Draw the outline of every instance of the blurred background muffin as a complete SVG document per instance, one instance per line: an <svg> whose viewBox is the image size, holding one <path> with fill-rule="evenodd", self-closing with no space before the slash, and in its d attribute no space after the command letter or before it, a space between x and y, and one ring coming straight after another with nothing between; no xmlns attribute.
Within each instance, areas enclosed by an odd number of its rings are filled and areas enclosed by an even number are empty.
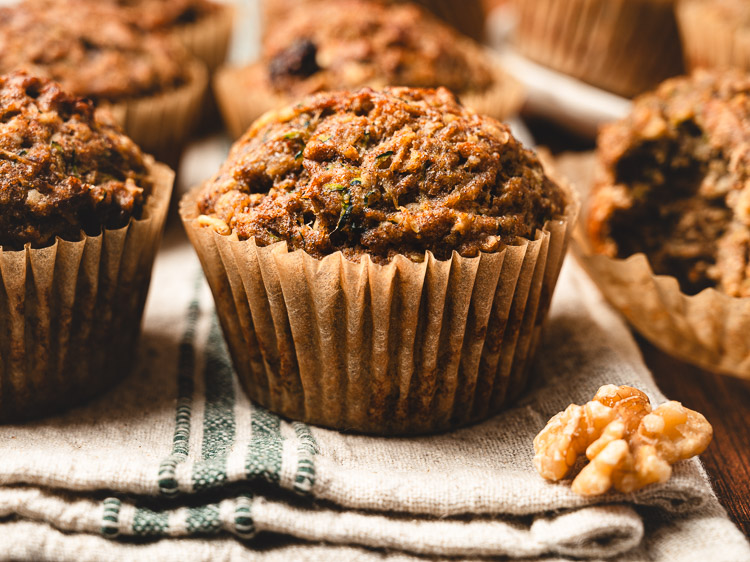
<svg viewBox="0 0 750 562"><path fill-rule="evenodd" d="M271 28L264 40L262 61L246 67L230 69L220 72L215 82L217 96L227 124L234 136L239 136L262 111L287 103L295 97L312 92L369 86L404 85L418 87L447 87L459 95L467 106L501 119L518 109L521 100L518 83L500 70L496 63L478 44L456 32L416 5L400 5L386 6L366 0L333 0L325 3L305 3L288 15L284 25Z"/></svg>
<svg viewBox="0 0 750 562"><path fill-rule="evenodd" d="M486 418L514 400L527 384L527 373L564 255L568 228L574 221L578 206L572 193L548 179L536 155L523 147L503 124L462 107L447 89L386 88L378 91L367 90L318 93L260 118L236 144L214 178L182 198L181 217L209 280L240 381L252 399L285 416L326 426L382 434L420 433L443 430Z"/></svg>
<svg viewBox="0 0 750 562"><path fill-rule="evenodd" d="M655 86L664 79L681 73L683 64L673 0L524 0L513 0L518 17L518 25L515 31L515 43L520 53L532 60L558 71L618 95L632 97Z"/></svg>
<svg viewBox="0 0 750 562"><path fill-rule="evenodd" d="M750 3L745 0L681 0L678 4L677 10L687 65L692 69L701 67L714 68L722 68L737 67L750 71Z"/></svg>
<svg viewBox="0 0 750 562"><path fill-rule="evenodd" d="M454 0L415 0L411 2L404 0L370 0L388 6L403 3L411 3L420 5L463 34L471 37L477 41L482 41L485 35L484 24L485 7L481 0L462 0L458 2ZM325 4L327 0L262 0L263 25L266 32L272 31L276 26L285 27L288 16L292 13L301 5L306 4L320 5Z"/></svg>
<svg viewBox="0 0 750 562"><path fill-rule="evenodd" d="M129 135L147 151L163 156L186 141L193 126L207 80L205 67L186 52L180 45L164 36L145 33L138 28L118 9L111 5L79 2L72 4L53 2L26 2L0 8L0 73L20 69L61 82L66 90L93 100L99 105L107 105Z"/></svg>
<svg viewBox="0 0 750 562"><path fill-rule="evenodd" d="M585 214L586 232L577 236L578 255L604 294L647 339L670 354L712 370L750 377L750 238L750 75L737 71L698 71L689 76L671 79L635 100L631 113L624 119L605 127L599 136L597 153L599 168Z"/></svg>
<svg viewBox="0 0 750 562"><path fill-rule="evenodd" d="M0 391L0 421L18 420L48 414L77 404L124 377L131 365L150 278L151 269L166 215L174 175L167 167L153 162L103 113L97 117L91 101L69 94L60 84L21 73L0 76L0 278L3 288L0 298L0 371L4 375Z"/></svg>

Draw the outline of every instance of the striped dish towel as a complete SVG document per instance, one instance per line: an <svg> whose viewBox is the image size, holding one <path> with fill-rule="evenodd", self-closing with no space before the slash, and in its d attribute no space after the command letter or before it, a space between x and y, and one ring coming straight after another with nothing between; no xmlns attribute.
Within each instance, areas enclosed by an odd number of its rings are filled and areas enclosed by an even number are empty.
<svg viewBox="0 0 750 562"><path fill-rule="evenodd" d="M415 438L382 438L345 434L287 421L249 402L237 385L208 290L191 247L173 232L157 261L135 373L89 405L53 418L23 425L0 427L0 559L67 560L414 560L444 557L585 558L750 560L750 547L719 505L697 459L677 464L671 481L633 494L584 499L571 493L567 482L552 484L541 479L532 468L532 439L549 417L572 403L587 402L602 383L629 384L645 390L656 403L662 400L626 327L604 302L580 269L569 260L563 271L536 366L536 384L518 406L482 424L441 435Z"/></svg>

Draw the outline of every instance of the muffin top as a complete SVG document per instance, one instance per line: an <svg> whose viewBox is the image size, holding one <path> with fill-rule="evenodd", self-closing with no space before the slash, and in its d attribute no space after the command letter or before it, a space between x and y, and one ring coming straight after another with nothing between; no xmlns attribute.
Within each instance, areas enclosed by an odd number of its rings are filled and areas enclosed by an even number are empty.
<svg viewBox="0 0 750 562"><path fill-rule="evenodd" d="M147 165L141 152L114 124L96 119L91 101L67 94L59 84L19 72L0 76L0 245L5 249L21 249L27 242L37 248L53 243L56 236L69 240L79 240L82 231L95 236L102 228L117 228L125 225L130 217L140 217L145 197L151 188Z"/></svg>
<svg viewBox="0 0 750 562"><path fill-rule="evenodd" d="M283 24L269 30L264 46L264 53L270 85L279 92L297 96L323 90L350 89L365 86L375 87L392 86L433 87L444 86L455 92L483 91L493 84L492 67L481 47L468 38L464 37L417 6L408 4L388 6L360 0L339 0L323 3L305 3L289 13Z"/></svg>
<svg viewBox="0 0 750 562"><path fill-rule="evenodd" d="M19 69L60 82L67 91L99 101L116 101L126 98L155 94L181 85L185 79L186 55L177 45L160 36L141 32L114 6L98 3L69 3L48 1L18 4L0 9L0 72L8 72Z"/></svg>
<svg viewBox="0 0 750 562"><path fill-rule="evenodd" d="M203 18L214 13L219 9L219 5L209 0L62 0L70 5L78 3L87 3L96 5L102 3L118 6L130 21L140 29L151 32L158 31L169 31L176 27L197 22ZM50 0L32 0L34 1L49 2ZM60 2L61 0L51 0L55 2Z"/></svg>
<svg viewBox="0 0 750 562"><path fill-rule="evenodd" d="M301 249L317 258L341 250L347 258L357 261L365 252L377 263L385 263L399 253L419 262L429 250L439 259L450 259L453 250L466 257L500 250L520 237L532 239L549 218L564 213L565 193L545 175L539 160L513 137L506 125L464 109L447 89L416 89L397 87L376 91L366 88L356 92L328 92L310 96L294 106L262 116L236 144L218 173L204 186L198 197L199 224L211 225L222 234L234 233L239 239L254 238L262 247L284 239L291 249Z"/></svg>
<svg viewBox="0 0 750 562"><path fill-rule="evenodd" d="M701 12L704 16L708 15L719 18L737 27L750 26L750 4L745 0L681 0L683 6L689 9L699 8L706 11Z"/></svg>
<svg viewBox="0 0 750 562"><path fill-rule="evenodd" d="M716 72L698 71L691 76L668 80L655 91L637 99L629 116L603 129L598 140L598 153L603 173L594 191L588 223L589 234L596 250L611 256L626 257L637 252L645 252L655 273L676 275L684 292L695 293L707 287L715 287L732 296L750 296L748 253L750 246L750 75L734 72Z"/></svg>

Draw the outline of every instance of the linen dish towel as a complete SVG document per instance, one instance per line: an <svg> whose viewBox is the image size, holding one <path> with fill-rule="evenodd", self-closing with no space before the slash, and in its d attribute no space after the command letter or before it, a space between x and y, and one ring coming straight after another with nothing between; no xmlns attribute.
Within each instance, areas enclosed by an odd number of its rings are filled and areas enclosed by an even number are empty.
<svg viewBox="0 0 750 562"><path fill-rule="evenodd" d="M617 557L626 560L750 560L750 547L716 500L700 463L695 459L676 464L672 480L628 495L613 493L588 500L571 493L568 482L545 482L532 467L532 439L551 416L572 403L586 403L602 384L628 384L646 391L657 404L663 401L623 321L610 309L579 267L569 258L562 273L535 365L533 386L517 406L481 424L442 435L404 438L383 438L345 434L284 420L249 402L238 388L214 311L212 298L191 247L172 231L156 263L135 372L114 389L88 405L59 416L22 425L0 427L0 559L69 560L415 560L438 557L552 559Z"/></svg>

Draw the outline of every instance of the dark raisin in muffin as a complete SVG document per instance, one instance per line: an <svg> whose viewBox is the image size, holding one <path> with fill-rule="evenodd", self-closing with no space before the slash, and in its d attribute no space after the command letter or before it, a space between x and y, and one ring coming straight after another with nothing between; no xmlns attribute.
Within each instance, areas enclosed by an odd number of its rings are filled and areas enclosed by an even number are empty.
<svg viewBox="0 0 750 562"><path fill-rule="evenodd" d="M594 191L588 218L588 232L597 252L622 258L637 252L645 253L655 273L676 276L684 293L693 294L712 286L733 297L750 296L750 92L750 76L737 72L699 72L691 76L666 81L654 92L637 99L629 116L603 129L598 142L598 152L603 174Z"/></svg>

